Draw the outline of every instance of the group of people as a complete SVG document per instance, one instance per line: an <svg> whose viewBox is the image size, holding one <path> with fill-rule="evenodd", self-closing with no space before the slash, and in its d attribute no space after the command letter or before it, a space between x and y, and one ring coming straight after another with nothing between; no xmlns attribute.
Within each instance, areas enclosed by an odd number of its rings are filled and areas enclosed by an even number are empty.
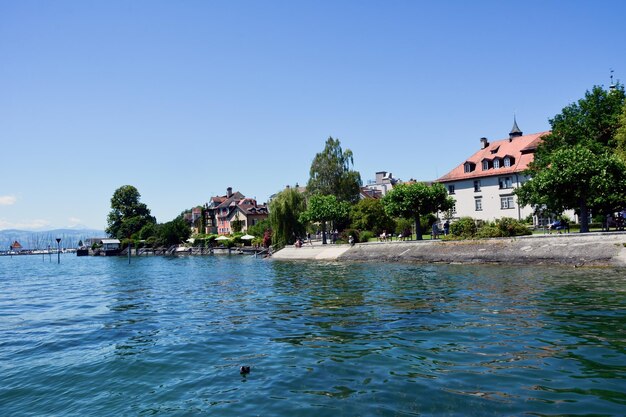
<svg viewBox="0 0 626 417"><path fill-rule="evenodd" d="M626 218L626 209L611 215L607 216L606 223L606 231L610 230L610 227L614 227L617 231L624 231L624 222Z"/></svg>
<svg viewBox="0 0 626 417"><path fill-rule="evenodd" d="M563 220L556 220L549 225L549 232L550 234L553 230L560 234L564 231L570 232L569 231L569 224L567 221Z"/></svg>
<svg viewBox="0 0 626 417"><path fill-rule="evenodd" d="M299 248L303 246L303 244L307 243L312 246L313 245L312 243L311 234L309 233L307 233L305 240L305 242L303 242L303 238L298 237L296 240L295 245L295 247Z"/></svg>
<svg viewBox="0 0 626 417"><path fill-rule="evenodd" d="M412 238L412 234L411 230L407 228L397 235L396 238L398 240L409 240ZM381 235L379 235L378 240L382 242L390 240L393 240L394 235L391 233L387 233L385 229Z"/></svg>
<svg viewBox="0 0 626 417"><path fill-rule="evenodd" d="M443 225L443 230L440 229L438 224L437 222L433 223L432 228L431 237L432 239L436 239L439 235L449 235L450 223L447 219Z"/></svg>
<svg viewBox="0 0 626 417"><path fill-rule="evenodd" d="M295 243L295 247L299 248L307 244L313 246L311 233L307 233L306 237L297 237ZM329 231L326 235L332 244L336 244L336 243L339 238L339 234L338 230ZM316 237L320 241L323 237L323 232L317 232Z"/></svg>

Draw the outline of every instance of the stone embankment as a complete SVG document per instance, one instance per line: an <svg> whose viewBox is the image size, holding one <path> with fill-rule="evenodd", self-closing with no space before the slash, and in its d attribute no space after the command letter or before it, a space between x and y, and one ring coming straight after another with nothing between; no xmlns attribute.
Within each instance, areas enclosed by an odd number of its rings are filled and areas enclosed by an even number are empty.
<svg viewBox="0 0 626 417"><path fill-rule="evenodd" d="M433 240L398 242L374 242L351 245L321 245L305 246L301 248L287 247L275 253L272 258L282 260L368 261L384 262L441 263L496 263L513 265L532 264L583 266L609 266L626 267L626 232L612 232L608 233L538 235L521 237L463 241L447 241Z"/></svg>

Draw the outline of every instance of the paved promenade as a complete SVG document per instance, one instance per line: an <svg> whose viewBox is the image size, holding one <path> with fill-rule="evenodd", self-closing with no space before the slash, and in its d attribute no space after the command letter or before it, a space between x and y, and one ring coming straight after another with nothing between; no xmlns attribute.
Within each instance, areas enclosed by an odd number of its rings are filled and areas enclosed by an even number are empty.
<svg viewBox="0 0 626 417"><path fill-rule="evenodd" d="M350 245L346 244L332 244L322 245L320 241L314 241L313 245L307 244L298 249L292 245L284 248L279 251L275 252L272 256L273 259L289 260L336 260L347 251L350 249Z"/></svg>
<svg viewBox="0 0 626 417"><path fill-rule="evenodd" d="M372 261L376 262L455 263L547 264L552 265L587 266L609 266L626 267L626 232L599 233L595 232L586 234L574 233L568 234L536 235L513 238L505 238L464 241L448 241L432 240L395 242L371 242L358 244L351 246L346 244L336 245L323 245L319 242L299 248L289 246L273 254L272 258L278 260Z"/></svg>

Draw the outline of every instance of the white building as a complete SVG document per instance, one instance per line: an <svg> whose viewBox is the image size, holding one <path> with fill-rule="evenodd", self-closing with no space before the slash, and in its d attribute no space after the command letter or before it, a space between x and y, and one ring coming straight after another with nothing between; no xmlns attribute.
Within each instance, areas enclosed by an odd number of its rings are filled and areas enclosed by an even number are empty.
<svg viewBox="0 0 626 417"><path fill-rule="evenodd" d="M481 148L455 168L436 181L445 185L449 193L456 201L456 205L453 214L455 218L466 217L488 221L492 221L504 217L509 217L521 220L533 214L533 209L529 206L520 207L517 203L517 198L512 192L528 179L523 173L533 159L535 151L543 136L551 132L542 132L528 135L524 135L515 122L508 138L490 143L485 137L480 140Z"/></svg>
<svg viewBox="0 0 626 417"><path fill-rule="evenodd" d="M380 198L382 197L393 188L393 186L401 181L393 176L391 172L384 171L376 172L376 180L369 180L367 184L361 188L361 193L363 198L368 197Z"/></svg>

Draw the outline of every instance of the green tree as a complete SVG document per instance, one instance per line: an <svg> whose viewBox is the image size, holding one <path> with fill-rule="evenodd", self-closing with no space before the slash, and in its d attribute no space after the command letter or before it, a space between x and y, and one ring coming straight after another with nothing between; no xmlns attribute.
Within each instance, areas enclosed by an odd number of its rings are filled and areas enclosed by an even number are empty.
<svg viewBox="0 0 626 417"><path fill-rule="evenodd" d="M322 227L323 239L322 243L326 245L326 226L327 222L334 222L343 220L347 218L349 213L350 203L338 201L334 195L320 195L318 194L311 196L307 203L307 209L301 216L301 220L303 223L308 222L320 222Z"/></svg>
<svg viewBox="0 0 626 417"><path fill-rule="evenodd" d="M595 152L601 152L607 149L616 149L615 135L619 126L619 120L625 101L625 94L623 85L617 85L615 89L608 91L599 86L594 86L591 91L587 91L584 98L563 108L561 113L556 115L550 122L552 129L550 134L544 137L542 142L538 148L532 165L539 168L546 166L550 159L549 154L555 150L580 144L585 146Z"/></svg>
<svg viewBox="0 0 626 417"><path fill-rule="evenodd" d="M410 218L414 220L416 233L416 239L422 240L422 228L419 216L440 211L445 211L451 208L454 202L448 195L447 191L443 185L439 183L432 184L431 186L423 183L406 183L397 185L383 197L383 204L388 215L406 218Z"/></svg>
<svg viewBox="0 0 626 417"><path fill-rule="evenodd" d="M272 239L273 243L281 246L294 243L296 237L304 234L304 227L299 219L301 214L305 211L306 207L303 195L295 189L287 188L281 192L270 202L269 209L269 219L272 231Z"/></svg>
<svg viewBox="0 0 626 417"><path fill-rule="evenodd" d="M390 231L395 229L395 222L385 211L381 200L379 199L366 198L351 207L350 211L351 227L363 231L372 231L375 235L379 235L385 230Z"/></svg>
<svg viewBox="0 0 626 417"><path fill-rule="evenodd" d="M307 186L307 193L310 195L316 194L329 195L335 195L339 201L345 201L354 203L358 201L362 183L360 174L352 169L353 165L353 154L351 150L347 149L343 151L339 140L329 137L326 142L324 150L316 155L310 167L310 176Z"/></svg>
<svg viewBox="0 0 626 417"><path fill-rule="evenodd" d="M261 221L254 225L249 226L247 229L247 233L256 237L257 238L262 238L267 230L271 230L271 225L269 219L266 219Z"/></svg>
<svg viewBox="0 0 626 417"><path fill-rule="evenodd" d="M623 193L619 194L621 173L620 163L614 157L620 148L620 120L623 115L626 96L622 84L608 91L598 86L586 92L585 97L563 108L561 113L550 120L552 131L546 136L538 147L533 161L526 172L531 178L516 192L521 204L528 204L557 213L565 209L574 209L579 212L580 232L588 232L589 210L593 209L604 212L618 208L620 200L624 200Z"/></svg>
<svg viewBox="0 0 626 417"><path fill-rule="evenodd" d="M618 120L618 128L615 135L616 149L617 154L626 162L626 103L622 108L621 114Z"/></svg>
<svg viewBox="0 0 626 417"><path fill-rule="evenodd" d="M532 178L515 191L520 205L533 205L544 208L551 212L558 213L568 209L574 209L579 212L580 233L589 232L589 210L594 209L604 213L609 213L624 206L626 202L626 164L614 154L607 151L600 153L595 152L580 143L570 148L560 148L544 156L542 162L546 166L532 172Z"/></svg>
<svg viewBox="0 0 626 417"><path fill-rule="evenodd" d="M168 223L159 224L157 229L158 238L161 244L167 246L175 245L185 241L191 236L191 230L189 225L182 215L180 215Z"/></svg>
<svg viewBox="0 0 626 417"><path fill-rule="evenodd" d="M107 222L108 226L105 231L111 236L120 239L127 238L140 231L146 225L152 223L156 223L156 219L150 214L150 211L145 204L140 202L140 194L134 186L128 185L124 185L116 190L111 199L111 210L107 218Z"/></svg>

